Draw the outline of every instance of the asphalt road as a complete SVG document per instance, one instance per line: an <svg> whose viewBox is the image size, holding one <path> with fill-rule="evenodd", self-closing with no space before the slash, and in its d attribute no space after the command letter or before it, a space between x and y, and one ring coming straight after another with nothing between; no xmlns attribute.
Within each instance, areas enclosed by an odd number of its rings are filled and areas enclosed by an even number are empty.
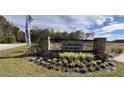
<svg viewBox="0 0 124 93"><path fill-rule="evenodd" d="M4 50L17 47L22 46L27 44L24 43L22 44L0 44L0 51L3 50Z"/></svg>

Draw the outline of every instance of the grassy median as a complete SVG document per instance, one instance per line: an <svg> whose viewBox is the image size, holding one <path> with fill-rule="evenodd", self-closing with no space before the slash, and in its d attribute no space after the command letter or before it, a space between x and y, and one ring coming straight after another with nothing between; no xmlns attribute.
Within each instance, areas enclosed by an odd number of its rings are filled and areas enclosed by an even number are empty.
<svg viewBox="0 0 124 93"><path fill-rule="evenodd" d="M42 67L31 62L29 62L27 58L21 57L21 55L30 47L28 46L23 46L15 48L2 51L0 51L0 76L13 76L11 77L20 76L64 76L61 74L57 73L53 71L50 71L44 68L42 68Z"/></svg>
<svg viewBox="0 0 124 93"><path fill-rule="evenodd" d="M66 76L88 76L99 77L103 77L108 76L106 77L113 76L124 76L124 63L120 62L117 63L117 69L111 72L104 72L106 73L101 72L86 74L85 75L76 73L69 73L69 72L67 73L56 71L49 70L45 68L44 68L41 66L28 61L28 59L29 58L20 56L27 51L29 47L30 46L22 46L20 47L19 47L11 49L0 51L0 76L3 77L7 76L12 77L18 77L22 76L23 77L35 77L42 76L46 77L51 76L61 77Z"/></svg>

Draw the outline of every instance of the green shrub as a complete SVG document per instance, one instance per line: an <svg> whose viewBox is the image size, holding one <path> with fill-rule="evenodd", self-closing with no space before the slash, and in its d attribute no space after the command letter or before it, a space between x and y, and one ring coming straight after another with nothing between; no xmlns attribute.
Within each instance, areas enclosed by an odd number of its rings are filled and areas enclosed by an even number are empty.
<svg viewBox="0 0 124 93"><path fill-rule="evenodd" d="M86 66L88 67L92 66L91 63L87 62Z"/></svg>
<svg viewBox="0 0 124 93"><path fill-rule="evenodd" d="M68 66L68 60L64 58L63 60L62 58L63 66Z"/></svg>
<svg viewBox="0 0 124 93"><path fill-rule="evenodd" d="M81 60L75 60L75 66L79 66L81 62L79 61Z"/></svg>
<svg viewBox="0 0 124 93"><path fill-rule="evenodd" d="M64 58L62 60L63 63L68 63L68 60Z"/></svg>
<svg viewBox="0 0 124 93"><path fill-rule="evenodd" d="M96 61L91 61L91 65L95 65L93 66L97 65Z"/></svg>
<svg viewBox="0 0 124 93"><path fill-rule="evenodd" d="M101 63L100 66L102 68L106 68L106 64L105 63Z"/></svg>
<svg viewBox="0 0 124 93"><path fill-rule="evenodd" d="M89 68L88 66L88 71L91 72L92 72L96 69L92 66L90 66Z"/></svg>
<svg viewBox="0 0 124 93"><path fill-rule="evenodd" d="M108 62L104 62L105 65L108 66L109 66L109 63Z"/></svg>
<svg viewBox="0 0 124 93"><path fill-rule="evenodd" d="M80 63L79 67L82 68L86 67L86 65L82 63Z"/></svg>
<svg viewBox="0 0 124 93"><path fill-rule="evenodd" d="M59 53L59 56L62 58L68 58L73 57L74 58L75 57L75 53L71 52L65 52L63 53Z"/></svg>
<svg viewBox="0 0 124 93"><path fill-rule="evenodd" d="M80 68L77 67L75 68L74 69L75 72L80 72Z"/></svg>
<svg viewBox="0 0 124 93"><path fill-rule="evenodd" d="M83 74L88 72L88 69L86 67L82 69L81 68L80 73L84 73Z"/></svg>
<svg viewBox="0 0 124 93"><path fill-rule="evenodd" d="M71 68L75 67L75 62L71 62L70 64L69 62L69 67L73 67Z"/></svg>
<svg viewBox="0 0 124 93"><path fill-rule="evenodd" d="M100 66L99 65L95 65L95 70L98 71L100 70Z"/></svg>
<svg viewBox="0 0 124 93"><path fill-rule="evenodd" d="M113 67L115 67L117 64L113 62L109 61L111 62L108 62L108 66L109 65Z"/></svg>
<svg viewBox="0 0 124 93"><path fill-rule="evenodd" d="M66 58L71 59L69 58L78 59L82 59L80 60L85 59L89 59L93 60L94 59L94 55L90 53L79 53L69 52L65 52L63 53L59 53L59 57L62 58Z"/></svg>
<svg viewBox="0 0 124 93"><path fill-rule="evenodd" d="M64 67L61 69L65 72L68 72L70 70L68 68Z"/></svg>
<svg viewBox="0 0 124 93"><path fill-rule="evenodd" d="M99 66L102 62L101 60L97 60L96 62Z"/></svg>
<svg viewBox="0 0 124 93"><path fill-rule="evenodd" d="M59 65L63 65L62 62L63 61L60 61L56 64Z"/></svg>
<svg viewBox="0 0 124 93"><path fill-rule="evenodd" d="M90 53L86 53L85 56L86 54L86 58L89 58L94 59L94 55Z"/></svg>
<svg viewBox="0 0 124 93"><path fill-rule="evenodd" d="M79 52L78 57L83 58L81 59L89 58L93 59L94 57L94 55L90 53L80 53Z"/></svg>

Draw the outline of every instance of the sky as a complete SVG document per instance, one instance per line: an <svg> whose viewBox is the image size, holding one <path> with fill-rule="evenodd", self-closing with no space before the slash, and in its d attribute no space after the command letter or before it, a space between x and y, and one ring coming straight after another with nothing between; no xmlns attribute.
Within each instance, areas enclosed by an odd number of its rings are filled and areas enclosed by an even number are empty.
<svg viewBox="0 0 124 93"><path fill-rule="evenodd" d="M106 37L108 41L109 40L122 39L124 39L124 16L122 15L31 15L33 18L33 20L31 24L30 24L32 29L33 26L37 26L39 28L52 28L56 31L63 31L72 32L78 30L80 30L84 32L95 32L95 37ZM15 25L21 29L19 30L25 31L25 15L3 15L9 22L14 24Z"/></svg>

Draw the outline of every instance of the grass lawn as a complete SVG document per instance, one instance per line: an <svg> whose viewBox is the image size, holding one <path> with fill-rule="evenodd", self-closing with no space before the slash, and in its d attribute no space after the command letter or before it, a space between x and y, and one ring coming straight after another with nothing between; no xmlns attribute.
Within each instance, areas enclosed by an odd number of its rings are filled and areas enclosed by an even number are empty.
<svg viewBox="0 0 124 93"><path fill-rule="evenodd" d="M28 46L22 46L20 47L15 48L2 51L0 51L0 76L2 77L6 76L10 76L14 77L19 76L28 77L28 76L32 77L41 76L47 76L45 77L52 76L60 77L65 76L91 76L96 77L103 76L101 77L108 76L124 76L124 63L118 62L117 65L118 65L117 69L111 72L107 72L103 73L101 72L88 74L84 75L76 73L66 73L55 71L48 70L42 67L41 66L28 61L28 58L24 58L19 56L21 55L30 47Z"/></svg>

